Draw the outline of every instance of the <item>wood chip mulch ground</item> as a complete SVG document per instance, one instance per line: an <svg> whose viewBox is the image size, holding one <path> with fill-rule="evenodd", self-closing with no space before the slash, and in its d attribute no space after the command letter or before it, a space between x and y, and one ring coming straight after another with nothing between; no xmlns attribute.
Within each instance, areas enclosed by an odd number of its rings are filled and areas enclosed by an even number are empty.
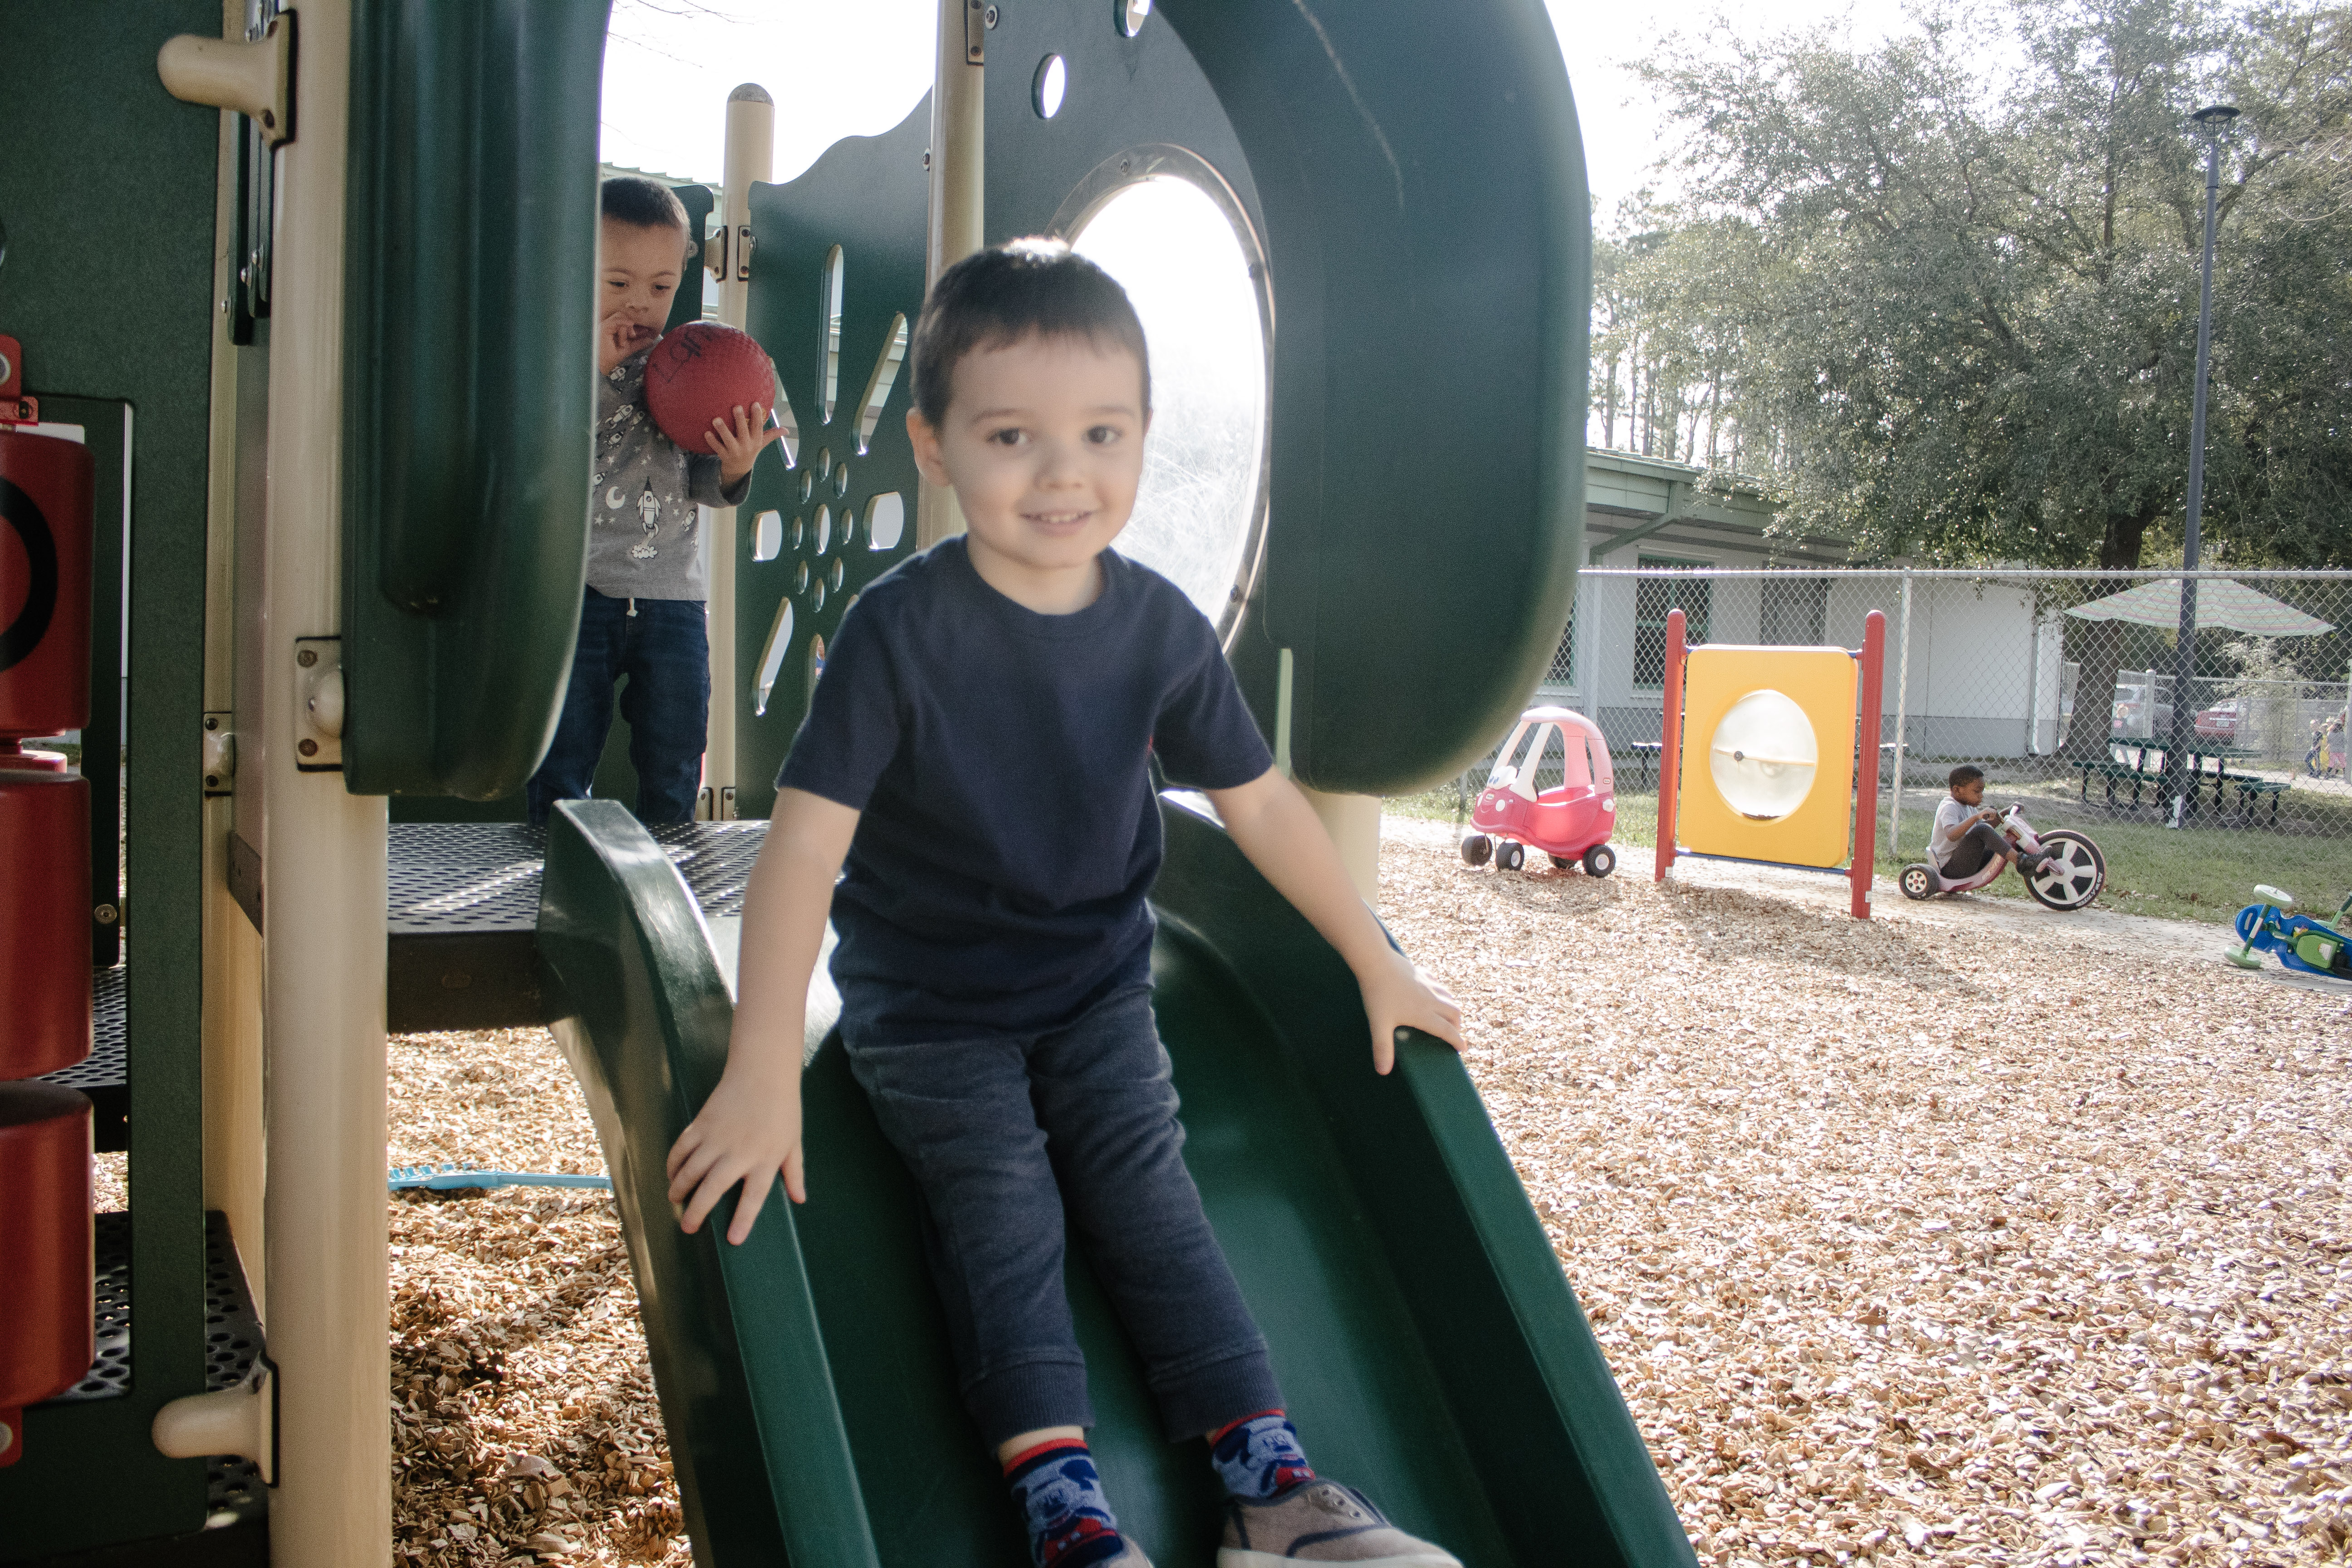
<svg viewBox="0 0 2352 1568"><path fill-rule="evenodd" d="M1393 843L1383 850L1382 911L1409 950L1464 998L1474 1047L1468 1062L1706 1563L2294 1563L2346 1562L2352 1522L2352 1222L2344 1194L2352 1131L2352 1008L2209 963L2069 947L2060 915L2043 937L1895 917L1864 923L1770 892L1566 873L1470 871L1442 847ZM688 1563L618 1224L603 1195L517 1192L394 1200L396 1563ZM542 1170L601 1169L585 1110L543 1033L395 1039L392 1159Z"/></svg>
<svg viewBox="0 0 2352 1568"><path fill-rule="evenodd" d="M394 1564L482 1564L538 1562L690 1563L617 1213L603 1192L508 1187L486 1192L396 1194L391 1201ZM585 1106L552 1039L540 1029L395 1037L391 1044L391 1164L450 1164L519 1172L602 1173L604 1163Z"/></svg>

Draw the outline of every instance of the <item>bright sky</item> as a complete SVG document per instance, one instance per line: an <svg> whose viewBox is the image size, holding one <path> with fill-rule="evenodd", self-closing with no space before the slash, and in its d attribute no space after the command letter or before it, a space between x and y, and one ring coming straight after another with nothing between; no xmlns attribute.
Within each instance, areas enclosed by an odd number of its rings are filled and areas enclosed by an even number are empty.
<svg viewBox="0 0 2352 1568"><path fill-rule="evenodd" d="M792 179L840 136L880 133L900 121L929 86L937 0L616 0L606 63L603 155L607 162L718 184L721 174L725 96L740 81L763 85L777 102L774 178ZM1664 149L1658 111L1628 67L1670 29L1696 30L1709 13L1698 6L1658 16L1656 8L1589 0L1546 0L1579 100L1596 211L1605 225L1617 202L1651 178L1645 168ZM1741 0L1736 24L1748 36L1832 24L1865 47L1906 25L1900 0Z"/></svg>

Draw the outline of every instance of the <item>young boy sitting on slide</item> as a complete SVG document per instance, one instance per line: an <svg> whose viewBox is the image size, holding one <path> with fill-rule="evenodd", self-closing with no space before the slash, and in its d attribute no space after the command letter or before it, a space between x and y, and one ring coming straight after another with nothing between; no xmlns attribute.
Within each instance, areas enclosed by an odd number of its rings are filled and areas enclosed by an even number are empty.
<svg viewBox="0 0 2352 1568"><path fill-rule="evenodd" d="M1987 781L1981 768L1964 763L1952 770L1948 778L1949 796L1937 806L1928 845L1928 855L1942 879L1957 882L1974 876L1994 858L2022 867L2028 875L2040 868L2047 855L2023 852L1992 824L1999 819L2000 812L1981 806Z"/></svg>
<svg viewBox="0 0 2352 1568"><path fill-rule="evenodd" d="M954 488L969 528L877 580L845 616L789 758L744 907L739 1002L722 1079L669 1154L670 1194L690 1232L740 1183L729 1241L742 1242L774 1176L805 1203L801 1100L805 994L830 911L848 1061L925 1195L927 1244L967 1408L1003 1468L1039 1568L1149 1563L1120 1529L1085 1446L1093 1414L1063 1283L1066 1207L1143 1361L1171 1441L1202 1436L1228 1494L1220 1568L1265 1568L1298 1562L1460 1568L1452 1555L1391 1526L1361 1494L1315 1474L1287 1418L1268 1356L1179 1154L1184 1136L1150 999L1150 890L1163 850L1147 759L1212 798L1234 841L1337 949L1361 984L1373 1071L1388 1072L1401 1025L1461 1044L1454 1003L1389 944L1303 795L1276 770L1208 622L1173 584L1109 550L1135 505L1151 408L1140 321L1117 282L1057 242L1024 240L971 256L940 276L915 332L910 433L924 478Z"/></svg>

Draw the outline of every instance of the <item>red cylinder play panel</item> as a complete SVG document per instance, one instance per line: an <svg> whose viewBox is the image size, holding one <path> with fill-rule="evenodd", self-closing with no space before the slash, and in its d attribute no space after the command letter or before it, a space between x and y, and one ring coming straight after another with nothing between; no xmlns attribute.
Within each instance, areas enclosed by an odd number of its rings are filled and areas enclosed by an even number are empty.
<svg viewBox="0 0 2352 1568"><path fill-rule="evenodd" d="M0 1079L32 1078L68 1068L89 1056L93 1041L90 950L89 790L84 777L63 771L62 760L0 755ZM11 1189L0 1179L0 1207Z"/></svg>
<svg viewBox="0 0 2352 1568"><path fill-rule="evenodd" d="M89 719L94 463L89 448L77 442L0 427L0 737L48 735L82 727Z"/></svg>
<svg viewBox="0 0 2352 1568"><path fill-rule="evenodd" d="M95 1267L91 1170L91 1106L83 1095L69 1089L40 1083L0 1083L0 1424L8 1434L0 1464L13 1463L22 1447L19 1409L68 1390L85 1374L95 1358Z"/></svg>

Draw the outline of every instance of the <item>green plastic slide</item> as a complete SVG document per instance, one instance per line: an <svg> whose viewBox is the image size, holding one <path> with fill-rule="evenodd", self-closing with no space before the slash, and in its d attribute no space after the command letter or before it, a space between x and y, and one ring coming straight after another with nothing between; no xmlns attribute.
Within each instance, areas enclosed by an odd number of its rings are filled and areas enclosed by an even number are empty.
<svg viewBox="0 0 2352 1568"><path fill-rule="evenodd" d="M1236 852L1202 803L1171 795L1154 961L1156 1007L1183 1101L1188 1160L1223 1245L1270 1343L1294 1418L1319 1470L1366 1489L1402 1526L1447 1544L1468 1566L1696 1563L1671 1502L1464 1068L1442 1045L1409 1039L1391 1077L1372 1074L1358 990L1338 957ZM656 844L616 803L560 804L551 828L538 942L562 1020L554 1029L589 1097L622 1209L688 1529L704 1568L789 1563L799 1568L1023 1568L1026 1551L997 1474L956 1397L943 1327L921 1256L916 1192L830 1038L813 1056L804 1080L810 1203L797 1209L772 1194L745 1246L722 1244L729 1205L697 1237L680 1233L664 1192L665 1152L720 1075L730 1014L728 952ZM1216 1552L1217 1494L1202 1444L1161 1439L1138 1363L1085 1264L1073 1256L1069 1283L1100 1419L1092 1445L1122 1523L1163 1568L1210 1568Z"/></svg>

